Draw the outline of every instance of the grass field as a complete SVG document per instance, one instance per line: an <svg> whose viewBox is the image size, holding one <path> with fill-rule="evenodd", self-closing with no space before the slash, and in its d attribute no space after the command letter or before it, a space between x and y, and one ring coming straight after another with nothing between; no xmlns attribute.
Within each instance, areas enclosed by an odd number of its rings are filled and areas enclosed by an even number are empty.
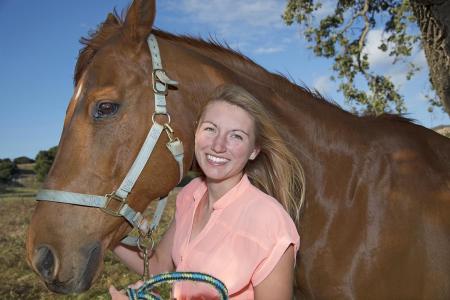
<svg viewBox="0 0 450 300"><path fill-rule="evenodd" d="M80 295L70 295L64 296L55 294L48 291L45 286L27 264L25 257L25 245L26 233L36 201L33 199L38 187L7 187L3 186L0 191L0 299L110 299L107 290L110 284L114 284L117 288L123 288L139 279L139 276L130 272L127 268L120 264L109 250L104 260L105 264L104 272L90 290ZM169 203L157 234L159 236L164 231L173 215L174 209L174 193L170 196ZM164 287L163 294L167 293L168 287ZM148 213L151 214L152 208Z"/></svg>

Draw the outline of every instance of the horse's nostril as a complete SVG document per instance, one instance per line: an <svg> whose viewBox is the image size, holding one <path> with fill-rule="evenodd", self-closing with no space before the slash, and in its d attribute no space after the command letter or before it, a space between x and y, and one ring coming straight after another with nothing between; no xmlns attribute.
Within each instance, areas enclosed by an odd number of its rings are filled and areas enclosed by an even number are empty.
<svg viewBox="0 0 450 300"><path fill-rule="evenodd" d="M36 269L39 273L46 281L50 281L53 279L55 266L55 257L52 251L46 246L40 246L36 251L35 255L34 256L34 265Z"/></svg>
<svg viewBox="0 0 450 300"><path fill-rule="evenodd" d="M83 273L82 280L82 285L80 285L80 289L84 290L89 288L96 273L101 260L101 245L98 241L91 244L84 248L84 252L86 253L87 262L86 263L85 269Z"/></svg>

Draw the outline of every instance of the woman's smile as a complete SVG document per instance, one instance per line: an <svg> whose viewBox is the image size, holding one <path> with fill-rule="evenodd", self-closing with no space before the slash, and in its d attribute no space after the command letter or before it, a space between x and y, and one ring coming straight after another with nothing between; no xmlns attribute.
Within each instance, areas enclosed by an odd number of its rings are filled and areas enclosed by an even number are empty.
<svg viewBox="0 0 450 300"><path fill-rule="evenodd" d="M230 160L225 158L215 156L210 154L207 154L206 156L209 163L213 164L214 165L223 165L225 164Z"/></svg>

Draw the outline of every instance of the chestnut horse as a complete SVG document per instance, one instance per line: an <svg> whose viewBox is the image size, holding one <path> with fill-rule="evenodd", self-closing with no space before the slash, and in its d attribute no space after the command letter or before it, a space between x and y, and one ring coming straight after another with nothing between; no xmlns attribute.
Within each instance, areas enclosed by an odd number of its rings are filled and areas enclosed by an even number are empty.
<svg viewBox="0 0 450 300"><path fill-rule="evenodd" d="M296 268L296 292L298 297L308 299L450 299L450 139L396 116L364 117L353 115L324 100L320 96L294 84L282 76L270 73L238 53L216 43L178 36L152 29L155 13L155 0L135 0L128 10L123 21L112 13L92 36L85 40L76 65L74 94L69 104L56 159L44 185L46 189L102 196L117 189L130 168L151 126L154 109L154 94L152 88L152 60L146 40L152 32L158 41L164 70L180 84L168 90L167 105L175 135L184 143L184 172L193 162L194 123L199 109L216 86L225 83L234 83L242 86L257 97L273 115L286 142L302 163L306 174L306 198L298 227L301 237L301 246ZM89 288L101 272L105 252L119 242L131 228L123 218L112 216L97 208L44 201L37 204L30 224L27 243L28 261L50 289L60 293L81 292ZM127 200L130 207L142 212L151 200L166 194L177 184L179 173L178 165L166 148L167 135L162 135Z"/></svg>

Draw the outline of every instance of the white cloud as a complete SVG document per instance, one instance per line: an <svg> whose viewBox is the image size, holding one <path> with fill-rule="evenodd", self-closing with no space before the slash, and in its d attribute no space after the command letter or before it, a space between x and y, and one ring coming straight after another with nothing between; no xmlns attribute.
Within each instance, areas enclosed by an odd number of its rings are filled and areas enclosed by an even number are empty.
<svg viewBox="0 0 450 300"><path fill-rule="evenodd" d="M406 83L406 75L408 71L408 64L400 61L394 64L394 58L389 56L388 54L392 49L388 49L386 53L378 49L379 46L383 37L383 30L375 29L369 32L366 46L363 51L363 52L368 54L369 60L370 68L376 72L390 77L394 84L402 86ZM416 49L413 49L411 57L405 59L412 62L421 69L421 72L426 72L428 67L423 50L416 46Z"/></svg>
<svg viewBox="0 0 450 300"><path fill-rule="evenodd" d="M334 82L332 80L331 81L329 76L321 76L314 79L313 85L314 89L316 89L320 93L325 96L335 91L336 89Z"/></svg>
<svg viewBox="0 0 450 300"><path fill-rule="evenodd" d="M314 17L319 20L325 17L334 13L336 6L336 1L334 0L324 0L326 1L321 1L322 6L314 13Z"/></svg>
<svg viewBox="0 0 450 300"><path fill-rule="evenodd" d="M416 66L417 66L425 70L429 69L428 68L428 64L426 59L425 54L423 49L419 49L417 52L417 48L415 52L416 54L412 56L412 60Z"/></svg>
<svg viewBox="0 0 450 300"><path fill-rule="evenodd" d="M161 4L164 11L170 11L172 16L175 15L179 18L175 22L189 26L191 34L197 32L196 36L204 36L212 32L218 37L220 41L226 41L232 48L237 49L245 53L251 52L254 54L264 55L278 53L282 51L295 41L293 38L286 39L296 28L285 25L281 16L283 14L286 4L286 0L255 0L249 1L227 0L166 0Z"/></svg>
<svg viewBox="0 0 450 300"><path fill-rule="evenodd" d="M258 27L264 27L273 26L281 23L280 15L283 11L285 3L279 0L261 0L247 1L225 0L181 0L179 5L184 11L192 15L196 20L213 26L220 27L224 26L227 27L232 26L241 27L243 24Z"/></svg>
<svg viewBox="0 0 450 300"><path fill-rule="evenodd" d="M367 53L369 57L369 61L371 68L388 67L392 66L394 62L394 58L389 56L388 54L392 49L392 47L388 47L388 51L384 52L377 48L380 46L383 36L383 31L379 29L373 29L368 33L366 45L362 53ZM422 67L426 67L427 63L422 49L419 49L418 44L415 49L412 50L412 55L410 60L414 62L418 66Z"/></svg>
<svg viewBox="0 0 450 300"><path fill-rule="evenodd" d="M269 54L276 53L280 52L284 50L284 48L280 46L276 46L274 47L260 47L254 50L254 53L257 54Z"/></svg>
<svg viewBox="0 0 450 300"><path fill-rule="evenodd" d="M390 50L389 48L387 52L384 52L377 48L380 46L383 35L383 31L378 29L372 29L368 34L367 38L367 42L363 52L368 54L370 66L373 68L382 67L386 67L392 65L393 61L393 57L389 57L388 53Z"/></svg>

